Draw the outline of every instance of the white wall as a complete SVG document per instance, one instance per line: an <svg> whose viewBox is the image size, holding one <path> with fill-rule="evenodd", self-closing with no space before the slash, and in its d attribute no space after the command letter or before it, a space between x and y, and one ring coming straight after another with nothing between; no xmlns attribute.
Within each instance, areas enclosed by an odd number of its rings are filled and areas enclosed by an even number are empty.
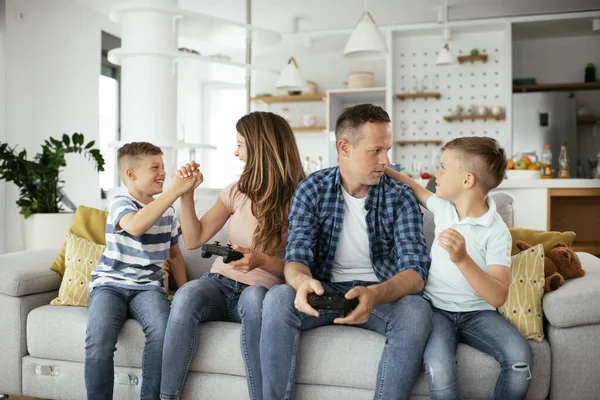
<svg viewBox="0 0 600 400"><path fill-rule="evenodd" d="M12 145L18 145L26 149L30 157L40 151L44 139L50 136L58 137L65 133L81 132L87 140L97 140L99 128L98 107L98 77L100 73L101 29L113 33L118 30L105 16L93 11L74 0L7 0L6 5L6 116L6 141ZM63 172L66 193L78 205L101 206L98 176L90 162L79 155L72 155L67 158L67 166ZM6 219L2 225L1 237L6 238L6 251L10 252L22 249L21 218L15 203L18 192L16 186L8 184L6 199ZM18 21L15 16L17 12L22 13L23 19Z"/></svg>
<svg viewBox="0 0 600 400"><path fill-rule="evenodd" d="M6 100L5 96L6 90L6 57L5 53L6 43L6 35L5 0L0 0L0 142L6 142ZM5 253L5 236L4 227L6 223L6 183L2 180L0 183L0 254Z"/></svg>
<svg viewBox="0 0 600 400"><path fill-rule="evenodd" d="M560 83L583 82L585 65L590 62L595 64L597 78L600 78L600 33L581 36L559 37L517 40L513 42L513 77L535 77L538 83ZM596 155L600 150L600 125L577 125L578 159L581 160L588 177L590 176L590 171L588 159L596 159ZM600 90L575 91L578 110L583 104L594 115L600 115ZM574 164L577 160L571 160Z"/></svg>

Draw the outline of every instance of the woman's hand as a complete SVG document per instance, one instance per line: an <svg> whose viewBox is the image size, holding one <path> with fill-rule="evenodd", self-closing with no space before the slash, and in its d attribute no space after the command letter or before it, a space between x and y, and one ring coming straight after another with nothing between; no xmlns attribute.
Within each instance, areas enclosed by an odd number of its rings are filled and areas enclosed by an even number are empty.
<svg viewBox="0 0 600 400"><path fill-rule="evenodd" d="M243 273L247 273L254 269L259 267L265 263L265 254L246 247L234 245L233 244L232 248L237 251L243 254L243 258L239 260L230 262L229 265L238 271Z"/></svg>

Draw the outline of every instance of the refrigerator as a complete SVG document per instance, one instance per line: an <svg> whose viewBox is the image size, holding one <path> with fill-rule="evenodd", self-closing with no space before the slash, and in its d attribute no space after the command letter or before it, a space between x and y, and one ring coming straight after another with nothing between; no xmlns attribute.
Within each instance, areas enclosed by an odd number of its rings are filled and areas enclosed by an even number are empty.
<svg viewBox="0 0 600 400"><path fill-rule="evenodd" d="M558 159L562 143L566 143L568 152L570 173L571 177L576 177L577 149L577 131L576 106L574 94L570 92L532 92L528 93L513 93L513 126L512 155L517 155L526 152L535 152L539 160L544 144L550 144L553 158L552 169L558 172Z"/></svg>

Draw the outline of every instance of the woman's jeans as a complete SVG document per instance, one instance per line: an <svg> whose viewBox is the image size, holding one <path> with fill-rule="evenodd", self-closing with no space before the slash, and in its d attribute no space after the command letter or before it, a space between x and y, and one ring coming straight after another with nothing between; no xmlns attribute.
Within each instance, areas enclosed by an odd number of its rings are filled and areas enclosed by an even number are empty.
<svg viewBox="0 0 600 400"><path fill-rule="evenodd" d="M431 399L451 400L460 398L457 385L456 362L456 349L459 341L492 356L500 363L501 371L495 386L494 398L498 400L509 399L513 400L524 399L528 391L533 363L533 356L531 348L526 339L506 320L496 311L449 312L432 307L433 311L433 328L425 349L424 358L425 371L428 379Z"/></svg>
<svg viewBox="0 0 600 400"><path fill-rule="evenodd" d="M133 290L110 286L100 286L93 289L91 293L88 314L85 347L85 357L84 374L88 400L105 400L113 398L114 373L113 359L116 346L118 333L130 313L141 325L145 336L145 344L142 361L141 400L155 400L159 397L163 343L169 314L170 304L165 293L157 290Z"/></svg>
<svg viewBox="0 0 600 400"><path fill-rule="evenodd" d="M375 399L385 400L408 399L414 384L422 368L423 351L431 329L431 309L426 301L419 295L408 295L394 302L374 307L367 322L355 327L371 330L386 336L386 340L378 371ZM263 325L260 346L261 364L263 372L263 391L265 400L280 400L293 398L301 331L325 325L333 325L333 320L341 315L338 311L320 310L320 317L315 317L299 312L294 306L296 291L288 285L278 285L270 289L265 298L263 309ZM354 281L341 283L321 282L325 291L346 292L355 286L367 286L366 282Z"/></svg>
<svg viewBox="0 0 600 400"><path fill-rule="evenodd" d="M250 399L262 399L262 384L259 351L262 305L267 289L261 286L249 286L215 273L209 273L197 280L190 281L181 287L175 294L168 323L163 354L163 366L160 398L164 400L179 399L189 367L196 350L199 324L206 321L222 321L241 322L241 347L246 369L246 377Z"/></svg>

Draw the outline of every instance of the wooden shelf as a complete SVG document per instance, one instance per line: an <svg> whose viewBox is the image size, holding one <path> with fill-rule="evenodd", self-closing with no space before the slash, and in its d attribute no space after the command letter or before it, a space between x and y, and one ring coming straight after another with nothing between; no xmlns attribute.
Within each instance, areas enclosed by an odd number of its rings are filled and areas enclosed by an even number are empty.
<svg viewBox="0 0 600 400"><path fill-rule="evenodd" d="M426 98L431 98L440 99L441 95L441 93L435 92L426 92L422 93L400 93L395 95L398 99L403 101L407 99Z"/></svg>
<svg viewBox="0 0 600 400"><path fill-rule="evenodd" d="M456 121L470 120L487 119L504 120L505 118L505 114L495 115L458 115L444 116L443 119L449 122Z"/></svg>
<svg viewBox="0 0 600 400"><path fill-rule="evenodd" d="M459 63L461 64L466 62L470 62L472 63L476 61L480 61L484 63L486 63L488 59L488 55L486 54L477 54L479 55L474 55L458 56L457 58Z"/></svg>
<svg viewBox="0 0 600 400"><path fill-rule="evenodd" d="M578 116L577 119L578 123L581 124L593 124L597 123L600 124L600 116Z"/></svg>
<svg viewBox="0 0 600 400"><path fill-rule="evenodd" d="M427 145L430 144L434 145L438 145L442 144L442 140L399 140L395 143L401 146L412 144L416 145L419 144L423 144Z"/></svg>
<svg viewBox="0 0 600 400"><path fill-rule="evenodd" d="M583 242L579 243L575 242L571 245L571 248L576 252L586 252L595 255L600 255L600 243L598 242Z"/></svg>
<svg viewBox="0 0 600 400"><path fill-rule="evenodd" d="M579 82L577 83L566 83L544 84L535 84L513 85L513 92L519 92L542 91L557 91L580 90L596 90L600 89L600 82Z"/></svg>
<svg viewBox="0 0 600 400"><path fill-rule="evenodd" d="M302 127L292 127L292 131L295 133L320 132L323 131L327 128L323 124L323 126Z"/></svg>
<svg viewBox="0 0 600 400"><path fill-rule="evenodd" d="M302 94L298 95L276 96L267 96L255 97L251 100L256 103L265 103L270 104L275 103L298 102L305 102L320 101L325 98L325 94Z"/></svg>

